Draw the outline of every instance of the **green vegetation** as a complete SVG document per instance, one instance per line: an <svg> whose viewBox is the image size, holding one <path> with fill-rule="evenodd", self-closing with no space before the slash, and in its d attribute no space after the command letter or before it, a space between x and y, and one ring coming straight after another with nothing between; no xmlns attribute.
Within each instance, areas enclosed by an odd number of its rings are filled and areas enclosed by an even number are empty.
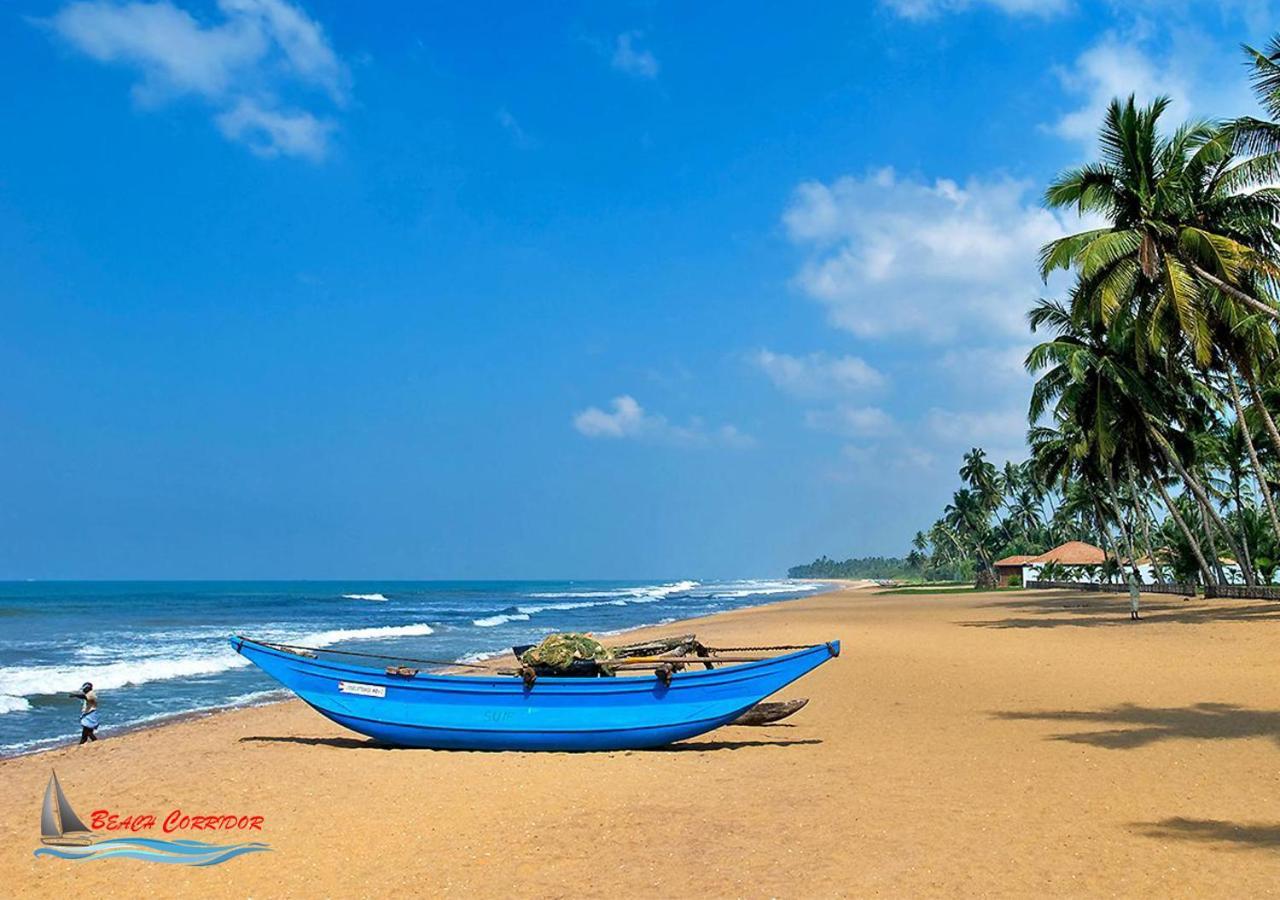
<svg viewBox="0 0 1280 900"><path fill-rule="evenodd" d="M970 584L955 587L949 586L939 586L933 583L926 583L913 586L908 586L889 588L877 591L877 596L886 595L910 595L921 594L934 595L945 594L956 594L987 593L1018 590L1020 588L1012 587L977 586Z"/></svg>
<svg viewBox="0 0 1280 900"><path fill-rule="evenodd" d="M915 536L904 574L920 578L972 576L977 585L993 584L992 562L1008 554L1036 554L1069 539L1101 545L1110 558L1102 577L1140 577L1132 561L1151 556L1157 579L1271 584L1280 561L1280 523L1275 494L1280 488L1280 341L1280 186L1280 36L1263 51L1247 49L1252 85L1268 117L1168 123L1166 98L1142 107L1132 97L1111 101L1100 129L1097 159L1059 174L1044 193L1046 207L1074 210L1099 225L1048 243L1039 256L1043 278L1061 270L1073 276L1065 297L1039 300L1027 315L1031 331L1042 338L1027 355L1026 368L1036 377L1028 409L1030 460L996 466L979 447L967 452L958 473L962 484L933 525ZM883 577L851 566L849 577Z"/></svg>
<svg viewBox="0 0 1280 900"><path fill-rule="evenodd" d="M1274 501L1280 440L1273 415L1280 385L1276 293L1280 278L1280 190L1272 186L1280 168L1280 41L1273 41L1266 53L1249 50L1254 89L1273 120L1244 119L1165 126L1166 98L1141 107L1131 98L1111 102L1099 134L1099 159L1061 174L1045 191L1045 204L1102 220L1101 226L1049 242L1040 255L1042 276L1064 269L1075 277L1066 298L1040 300L1028 314L1031 331L1048 335L1027 355L1026 368L1037 377L1029 403L1031 457L1004 482L978 449L967 455L960 474L967 483L926 538L932 552L974 558L982 582L996 553L1036 552L1070 537L1101 544L1114 562L1153 556L1174 577L1212 584L1228 580L1224 556L1236 561L1245 584L1269 582L1275 573L1280 527Z"/></svg>
<svg viewBox="0 0 1280 900"><path fill-rule="evenodd" d="M788 570L788 576L794 578L818 578L869 579L882 580L908 577L910 574L905 560L893 557L868 557L838 561L822 556L810 564L795 566Z"/></svg>
<svg viewBox="0 0 1280 900"><path fill-rule="evenodd" d="M984 587L994 584L993 562L1014 554L1034 555L1067 540L1097 541L1090 517L1092 499L1082 487L1069 485L1064 489L1045 479L1033 460L1022 463L1007 462L999 469L986 458L985 450L975 448L966 453L958 473L964 486L955 491L942 516L925 532L916 532L907 561L913 575L933 579L964 571L970 572L970 581Z"/></svg>

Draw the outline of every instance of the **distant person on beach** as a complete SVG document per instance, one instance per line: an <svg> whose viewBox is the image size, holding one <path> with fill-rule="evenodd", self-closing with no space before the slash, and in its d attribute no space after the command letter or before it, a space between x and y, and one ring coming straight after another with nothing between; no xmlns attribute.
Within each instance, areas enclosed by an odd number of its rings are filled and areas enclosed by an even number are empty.
<svg viewBox="0 0 1280 900"><path fill-rule="evenodd" d="M97 741L95 731L99 724L97 708L98 704L92 683L86 682L81 687L80 691L72 693L71 697L83 700L80 718L82 730L80 742L81 746L88 741Z"/></svg>

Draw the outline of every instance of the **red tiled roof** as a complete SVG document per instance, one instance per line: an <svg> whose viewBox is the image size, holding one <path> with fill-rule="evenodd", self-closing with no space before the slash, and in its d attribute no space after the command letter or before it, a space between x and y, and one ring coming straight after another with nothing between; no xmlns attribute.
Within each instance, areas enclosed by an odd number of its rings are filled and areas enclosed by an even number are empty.
<svg viewBox="0 0 1280 900"><path fill-rule="evenodd" d="M1034 558L1033 562L1052 562L1067 565L1099 565L1106 561L1106 555L1102 549L1081 541L1069 541Z"/></svg>
<svg viewBox="0 0 1280 900"><path fill-rule="evenodd" d="M993 563L993 566L1019 566L1037 559L1037 557L1030 555L1013 555L997 561Z"/></svg>

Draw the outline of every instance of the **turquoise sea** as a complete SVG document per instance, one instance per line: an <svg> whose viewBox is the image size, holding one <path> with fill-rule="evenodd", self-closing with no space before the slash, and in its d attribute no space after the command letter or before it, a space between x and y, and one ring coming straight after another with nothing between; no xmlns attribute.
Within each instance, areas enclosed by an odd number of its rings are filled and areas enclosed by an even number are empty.
<svg viewBox="0 0 1280 900"><path fill-rule="evenodd" d="M230 649L226 637L234 633L312 647L337 647L447 660L474 660L558 630L613 632L810 594L823 587L822 583L768 580L446 582L367 581L333 582L0 582L0 754L34 751L78 737L78 702L66 696L84 681L93 681L100 699L102 739L129 727L197 711L265 702L284 696L273 682Z"/></svg>

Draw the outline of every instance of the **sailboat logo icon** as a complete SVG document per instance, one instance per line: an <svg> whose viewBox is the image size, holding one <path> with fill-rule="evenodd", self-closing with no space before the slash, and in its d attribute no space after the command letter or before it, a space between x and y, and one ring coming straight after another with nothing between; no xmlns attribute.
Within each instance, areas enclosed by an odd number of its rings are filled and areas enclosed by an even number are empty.
<svg viewBox="0 0 1280 900"><path fill-rule="evenodd" d="M44 794L40 817L41 846L33 852L35 856L79 861L112 858L127 858L155 862L193 866L215 865L244 854L270 850L269 845L259 842L248 842L222 845L183 839L165 840L140 837L126 837L97 840L97 834L81 820L71 806L55 773L52 773Z"/></svg>
<svg viewBox="0 0 1280 900"><path fill-rule="evenodd" d="M93 833L74 812L62 789L54 771L46 787L41 814L41 842L47 845L72 846L85 846L93 843L95 838Z"/></svg>

